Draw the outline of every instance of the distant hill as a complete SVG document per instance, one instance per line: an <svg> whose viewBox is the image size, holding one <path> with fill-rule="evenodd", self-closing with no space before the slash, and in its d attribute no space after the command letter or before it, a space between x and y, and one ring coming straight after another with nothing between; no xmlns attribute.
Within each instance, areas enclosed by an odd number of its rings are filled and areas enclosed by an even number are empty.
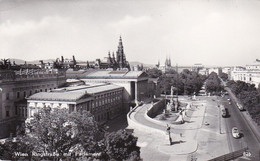
<svg viewBox="0 0 260 161"><path fill-rule="evenodd" d="M130 62L129 61L130 66L136 66L142 64L144 65L145 64L140 62L134 61Z"/></svg>
<svg viewBox="0 0 260 161"><path fill-rule="evenodd" d="M155 65L151 64L146 64L136 61L131 61L133 62L129 62L130 66L134 66L141 65L141 64L145 67L155 67Z"/></svg>

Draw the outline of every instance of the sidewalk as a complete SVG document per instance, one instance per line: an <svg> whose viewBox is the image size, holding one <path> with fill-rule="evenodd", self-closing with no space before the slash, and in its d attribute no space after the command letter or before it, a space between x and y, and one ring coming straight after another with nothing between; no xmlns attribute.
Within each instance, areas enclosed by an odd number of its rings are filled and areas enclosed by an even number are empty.
<svg viewBox="0 0 260 161"><path fill-rule="evenodd" d="M187 113L188 117L186 118L188 122L179 125L175 125L171 124L171 136L173 144L170 146L169 136L166 133L166 123L155 123L148 120L144 118L147 108L151 106L151 104L146 104L138 108L131 116L132 119L140 124L144 125L151 128L151 130L147 132L135 128L134 135L138 136L138 144L141 148L141 156L148 160L156 160L151 156L155 156L147 151L154 151L158 153L166 155L166 156L179 155L178 157L182 160L186 160L188 155L196 151L198 147L198 144L196 139L197 131L202 125L205 111L205 104L201 101L193 101L199 104L197 108L193 107L191 108L192 112ZM158 137L158 134L153 134L153 129L160 130L162 131L162 135ZM165 159L169 161L169 158Z"/></svg>
<svg viewBox="0 0 260 161"><path fill-rule="evenodd" d="M219 117L219 108L217 108L217 101L212 101L212 97L205 97L201 96L203 97L198 97L198 101L192 101L186 98L180 99L184 102L189 103L193 102L193 105L187 113L189 118L184 118L191 122L177 125L171 125L171 133L172 141L174 144L170 146L169 136L166 133L166 123L164 122L159 123L158 124L159 120L148 119L144 117L147 109L152 104L146 104L136 110L130 117L138 123L135 127L131 126L134 130L134 135L138 137L137 145L141 147L141 157L145 160L158 160L162 161L181 160L185 160L189 161L193 159L207 160L222 155L228 151L228 146L224 143L226 143L226 134L219 134L219 121L217 121ZM209 125L204 125L204 122L209 122ZM137 125L140 125L144 128L138 128ZM161 134L155 131L161 131ZM198 106L197 108L194 106Z"/></svg>

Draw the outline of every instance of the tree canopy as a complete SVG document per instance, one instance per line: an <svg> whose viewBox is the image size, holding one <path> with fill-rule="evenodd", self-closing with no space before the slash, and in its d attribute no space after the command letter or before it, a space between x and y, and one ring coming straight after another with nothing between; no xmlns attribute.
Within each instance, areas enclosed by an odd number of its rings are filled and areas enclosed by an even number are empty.
<svg viewBox="0 0 260 161"><path fill-rule="evenodd" d="M228 79L228 74L224 73L220 73L219 77L220 75L220 77L223 81L227 81Z"/></svg>
<svg viewBox="0 0 260 161"><path fill-rule="evenodd" d="M108 133L96 122L93 115L87 111L75 112L70 113L65 109L50 109L49 107L45 107L33 116L30 120L26 122L25 129L26 129L24 134L19 134L15 139L9 138L5 143L0 145L0 159L21 159L21 156L16 156L17 151L18 152L29 155L24 157L26 160L31 159L38 160L40 159L55 160L70 158L88 160L94 159L113 160L126 160L130 158L135 158L136 160L140 160L140 148L136 146L137 138L130 134L129 134L122 130L117 132ZM40 154L38 156L34 154Z"/></svg>
<svg viewBox="0 0 260 161"><path fill-rule="evenodd" d="M210 73L206 81L205 88L207 92L211 92L210 93L219 95L220 93L224 88L221 84L221 82L219 78L218 77L217 73L213 72L211 73Z"/></svg>
<svg viewBox="0 0 260 161"><path fill-rule="evenodd" d="M148 69L146 72L150 78L157 78L161 76L162 75L162 71L156 68L151 68L153 69Z"/></svg>
<svg viewBox="0 0 260 161"><path fill-rule="evenodd" d="M159 80L159 85L163 94L164 93L170 94L171 86L175 87L176 91L175 89L174 93L178 92L178 94L185 94L189 95L195 93L193 92L198 93L202 86L205 79L205 76L202 75L197 73L197 72L186 70L188 69L184 69L181 73L178 73L174 70L172 70L168 71L161 76Z"/></svg>
<svg viewBox="0 0 260 161"><path fill-rule="evenodd" d="M244 83L246 82L240 81L235 81L231 80L230 82L229 80L227 84L231 90L241 102L246 109L247 109L253 120L258 124L260 124L260 88L256 89L254 84Z"/></svg>

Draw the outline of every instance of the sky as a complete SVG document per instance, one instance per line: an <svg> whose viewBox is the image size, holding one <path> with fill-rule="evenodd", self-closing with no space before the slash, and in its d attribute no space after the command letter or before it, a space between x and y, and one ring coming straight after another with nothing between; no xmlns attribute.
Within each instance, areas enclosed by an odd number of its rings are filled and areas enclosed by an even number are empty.
<svg viewBox="0 0 260 161"><path fill-rule="evenodd" d="M170 57L172 64L185 65L191 65L200 63L206 66L212 65L217 66L246 65L254 62L256 58L260 59L260 0L123 0L17 0L0 0L0 58L15 58L27 60L51 59L55 59L62 56L66 58L71 58L73 54L77 60L89 61L101 58L107 57L109 51L116 52L120 35L122 36L125 54L128 61L136 61L148 64L156 64L159 60L162 65L165 61L166 57Z"/></svg>

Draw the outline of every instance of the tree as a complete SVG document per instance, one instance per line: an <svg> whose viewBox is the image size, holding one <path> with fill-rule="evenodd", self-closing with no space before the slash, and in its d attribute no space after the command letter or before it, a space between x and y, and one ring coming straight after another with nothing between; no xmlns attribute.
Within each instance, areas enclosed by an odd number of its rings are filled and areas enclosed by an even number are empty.
<svg viewBox="0 0 260 161"><path fill-rule="evenodd" d="M227 81L228 79L228 74L224 73L222 73L221 72L220 77L223 81Z"/></svg>
<svg viewBox="0 0 260 161"><path fill-rule="evenodd" d="M105 160L140 160L140 148L136 146L137 140L138 139L124 130L120 130L116 132L109 133L106 135L105 136L104 142L105 148L105 154L103 155Z"/></svg>
<svg viewBox="0 0 260 161"><path fill-rule="evenodd" d="M99 129L97 124L94 119L94 116L90 113L86 111L76 112L69 113L69 111L65 109L53 109L52 111L50 107L45 107L38 113L27 123L26 128L31 133L28 133L30 137L28 137L29 141L33 143L35 147L34 151L38 152L51 153L57 153L59 156L59 158L64 158L65 154L72 153L77 153L78 151L82 151L90 153L93 153L98 150L98 145L95 143L101 140L102 133Z"/></svg>
<svg viewBox="0 0 260 161"><path fill-rule="evenodd" d="M110 158L124 158L122 159L132 158L136 153L136 158L140 157L140 153L139 149L136 145L137 138L124 132L113 133L111 134L103 130L101 126L96 122L93 115L87 111L81 111L69 113L69 111L65 109L52 109L49 107L45 107L42 109L26 122L26 131L24 135L18 135L15 141L12 139L7 140L4 144L0 146L0 159L17 159L14 154L14 152L20 152L29 154L25 159L28 160L32 159L35 160L51 160L70 159L77 160L75 159L88 160ZM54 156L50 156L46 155L42 156L35 156L34 153L43 154L54 154ZM121 147L115 147L117 141L121 143ZM112 153L118 148L119 148L120 153ZM125 154L129 151L129 155Z"/></svg>
<svg viewBox="0 0 260 161"><path fill-rule="evenodd" d="M214 94L219 94L224 88L221 84L221 83L217 75L217 73L213 72L211 72L206 81L206 83L205 87L206 91Z"/></svg>
<svg viewBox="0 0 260 161"><path fill-rule="evenodd" d="M9 137L11 138L6 139L4 143L5 144L0 143L0 159L7 160L28 160L30 156L31 158L31 153L33 148L33 144L32 146L28 141L26 137L19 137L15 138ZM19 156L18 153L26 154L29 156L23 155L25 156Z"/></svg>
<svg viewBox="0 0 260 161"><path fill-rule="evenodd" d="M156 68L151 68L153 69L148 69L146 72L150 78L157 78L161 76L162 75L162 71Z"/></svg>
<svg viewBox="0 0 260 161"><path fill-rule="evenodd" d="M186 69L185 69L180 73L178 73L174 70L172 70L168 71L161 76L159 80L159 86L162 90L164 94L165 93L169 94L170 92L171 86L175 87L177 89L174 93L178 92L178 94L185 94L189 95L194 93L194 92L198 93L202 86L205 79L205 76L203 76L193 71L190 71Z"/></svg>
<svg viewBox="0 0 260 161"><path fill-rule="evenodd" d="M255 85L253 84L246 83L242 81L235 81L231 80L230 82L229 80L227 84L231 90L237 97L241 102L246 109L247 109L253 120L255 120L257 124L260 124L260 90L255 88Z"/></svg>

